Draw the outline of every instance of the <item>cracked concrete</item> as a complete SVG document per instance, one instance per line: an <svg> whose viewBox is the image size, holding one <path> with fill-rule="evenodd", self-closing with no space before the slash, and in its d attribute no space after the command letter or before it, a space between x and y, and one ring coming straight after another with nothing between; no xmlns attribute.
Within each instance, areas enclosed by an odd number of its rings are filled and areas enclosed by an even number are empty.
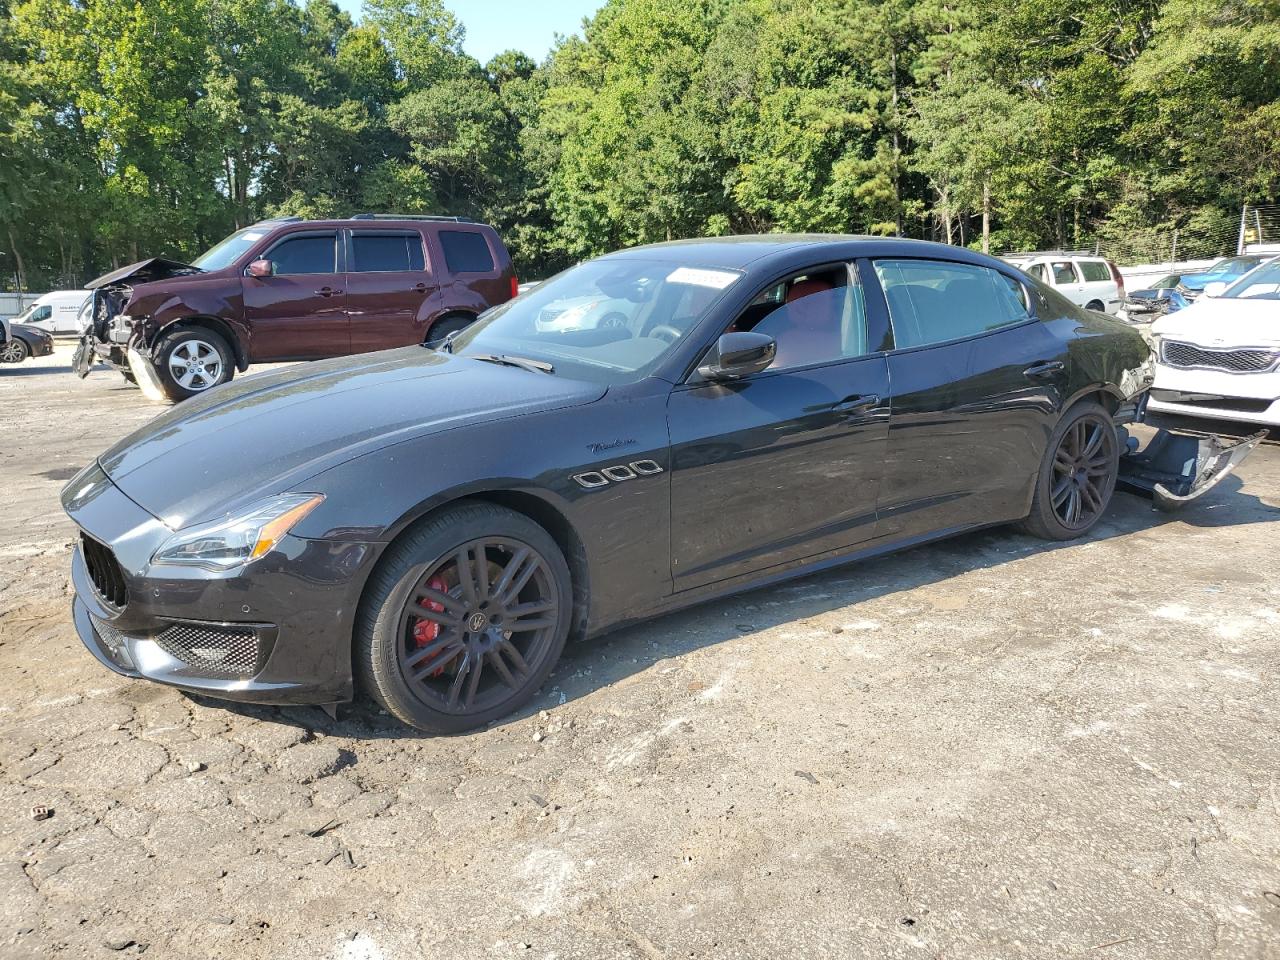
<svg viewBox="0 0 1280 960"><path fill-rule="evenodd" d="M0 449L6 521L0 547L0 958L131 956L273 958L397 959L429 957L639 958L1248 958L1280 957L1280 651L1280 446L1264 446L1224 488L1174 520L1123 494L1088 541L1051 547L1007 530L993 530L698 608L571 650L531 709L480 733L443 739L417 736L363 705L332 721L317 709L240 708L109 675L81 648L68 619L67 563L74 531L56 506L62 477L158 411L109 372L76 381L63 346L53 358L0 371L0 404L14 425ZM47 821L28 816L37 803L55 809Z"/></svg>

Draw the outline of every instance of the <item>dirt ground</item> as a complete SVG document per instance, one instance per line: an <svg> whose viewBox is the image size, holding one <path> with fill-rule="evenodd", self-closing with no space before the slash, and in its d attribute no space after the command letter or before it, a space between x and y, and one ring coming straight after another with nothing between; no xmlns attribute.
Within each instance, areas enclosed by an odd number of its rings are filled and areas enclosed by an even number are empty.
<svg viewBox="0 0 1280 960"><path fill-rule="evenodd" d="M482 732L445 739L415 735L366 707L332 721L318 709L241 709L107 673L79 644L68 617L71 526L57 506L64 480L108 445L159 411L106 369L81 382L69 374L67 346L53 358L0 369L0 505L0 957L297 958L727 958L1280 957L1280 445L1263 446L1234 479L1175 519L1123 494L1087 541L1052 547L1009 530L992 530L716 603L572 648L531 710ZM34 805L53 807L51 819L32 819Z"/></svg>

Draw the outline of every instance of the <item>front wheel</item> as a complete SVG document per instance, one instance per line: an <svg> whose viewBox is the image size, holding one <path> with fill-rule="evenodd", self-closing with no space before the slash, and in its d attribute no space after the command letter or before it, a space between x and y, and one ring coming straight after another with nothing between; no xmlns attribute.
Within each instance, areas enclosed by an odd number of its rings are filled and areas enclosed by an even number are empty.
<svg viewBox="0 0 1280 960"><path fill-rule="evenodd" d="M0 351L0 362L7 363L19 363L25 360L29 354L29 349L23 340L15 336L8 341Z"/></svg>
<svg viewBox="0 0 1280 960"><path fill-rule="evenodd" d="M533 697L558 660L568 633L573 607L569 568L553 537L526 516L495 505L474 502L447 508L398 540L373 577L362 602L357 635L357 668L364 688L389 712L408 725L434 733L455 733L478 727L511 713Z"/></svg>
<svg viewBox="0 0 1280 960"><path fill-rule="evenodd" d="M153 362L163 391L170 400L177 401L189 398L230 380L233 375L233 357L229 346L222 336L204 327L184 327L164 334L156 342L152 351Z"/></svg>
<svg viewBox="0 0 1280 960"><path fill-rule="evenodd" d="M1037 480L1030 513L1021 525L1030 533L1049 540L1070 540L1084 535L1101 519L1114 492L1119 469L1120 443L1111 415L1099 403L1083 402L1072 407L1064 416L1051 435Z"/></svg>

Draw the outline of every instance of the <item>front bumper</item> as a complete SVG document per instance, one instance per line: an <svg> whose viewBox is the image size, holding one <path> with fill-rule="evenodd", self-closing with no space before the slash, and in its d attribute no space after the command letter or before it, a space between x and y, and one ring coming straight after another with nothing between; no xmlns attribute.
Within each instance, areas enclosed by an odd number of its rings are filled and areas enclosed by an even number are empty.
<svg viewBox="0 0 1280 960"><path fill-rule="evenodd" d="M192 568L151 568L150 557L171 532L130 500L98 470L98 492L67 508L72 518L117 564L119 583L113 604L98 587L87 563L84 540L76 547L72 561L73 619L82 642L103 665L119 674L147 679L227 699L272 704L331 704L352 699L351 641L359 595L380 549L378 544L344 543L285 537L271 553L247 567L221 574ZM96 545L94 562L100 569L104 553Z"/></svg>
<svg viewBox="0 0 1280 960"><path fill-rule="evenodd" d="M1187 416L1226 420L1280 427L1280 371L1257 373L1232 373L1208 369L1180 368L1157 362L1148 406L1150 410Z"/></svg>

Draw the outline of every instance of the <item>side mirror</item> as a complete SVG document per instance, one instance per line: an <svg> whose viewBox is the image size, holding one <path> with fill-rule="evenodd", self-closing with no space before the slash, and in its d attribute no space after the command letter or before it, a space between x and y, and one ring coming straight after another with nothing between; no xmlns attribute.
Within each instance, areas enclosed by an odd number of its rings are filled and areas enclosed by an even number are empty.
<svg viewBox="0 0 1280 960"><path fill-rule="evenodd" d="M709 381L731 381L765 370L776 357L776 341L768 335L751 332L730 332L722 335L706 356L696 372Z"/></svg>
<svg viewBox="0 0 1280 960"><path fill-rule="evenodd" d="M275 275L275 265L271 260L265 259L260 259L251 262L247 269L247 275L259 279L268 278Z"/></svg>
<svg viewBox="0 0 1280 960"><path fill-rule="evenodd" d="M1221 281L1215 281L1207 283L1203 289L1203 295L1208 298L1219 297L1227 289L1228 283Z"/></svg>

